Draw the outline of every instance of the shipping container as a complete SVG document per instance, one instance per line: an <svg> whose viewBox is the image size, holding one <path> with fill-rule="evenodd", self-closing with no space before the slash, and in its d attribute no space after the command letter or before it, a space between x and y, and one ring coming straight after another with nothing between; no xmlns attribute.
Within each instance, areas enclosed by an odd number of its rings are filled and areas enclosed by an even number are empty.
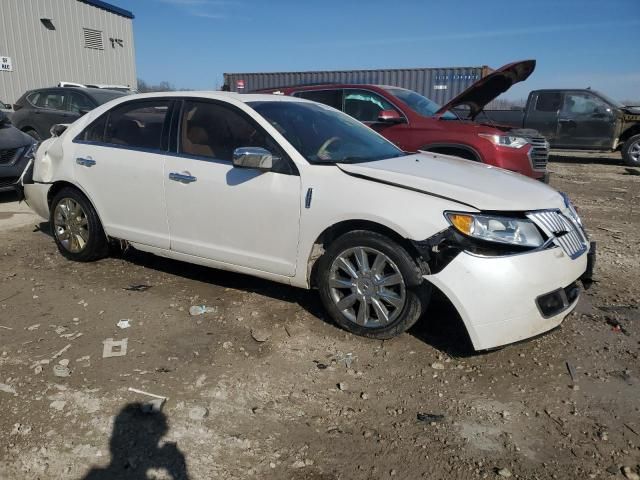
<svg viewBox="0 0 640 480"><path fill-rule="evenodd" d="M325 83L331 84L342 83L375 84L397 86L413 90L441 104L445 103L477 81L492 71L488 66L475 67L387 69L363 70L333 71L279 72L251 73L224 73L225 88L235 92L247 93L262 89Z"/></svg>

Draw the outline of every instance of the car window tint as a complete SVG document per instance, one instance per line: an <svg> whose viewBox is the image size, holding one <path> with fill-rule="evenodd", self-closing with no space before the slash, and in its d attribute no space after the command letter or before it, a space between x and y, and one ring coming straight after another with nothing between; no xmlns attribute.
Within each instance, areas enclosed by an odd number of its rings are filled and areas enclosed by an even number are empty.
<svg viewBox="0 0 640 480"><path fill-rule="evenodd" d="M213 103L193 101L186 101L184 106L181 123L180 142L180 151L187 154L214 158L221 160L232 161L234 149L242 147L261 147L266 149L276 156L283 157L276 143L267 135L251 120L232 108Z"/></svg>
<svg viewBox="0 0 640 480"><path fill-rule="evenodd" d="M81 113L81 111L89 111L93 109L93 105L87 97L83 95L76 92L72 92L70 96L70 102L69 100L68 110L75 113Z"/></svg>
<svg viewBox="0 0 640 480"><path fill-rule="evenodd" d="M560 109L562 97L561 93L557 92L542 92L538 94L538 95L535 107L535 110L545 112L556 112Z"/></svg>
<svg viewBox="0 0 640 480"><path fill-rule="evenodd" d="M140 148L159 150L166 150L162 144L163 129L168 122L169 100L154 100L153 101L133 102L122 104L110 111L105 131L104 142L112 144Z"/></svg>
<svg viewBox="0 0 640 480"><path fill-rule="evenodd" d="M571 93L565 95L565 99L562 110L564 112L579 115L592 114L600 110L604 112L608 107L605 103L593 95L586 93Z"/></svg>
<svg viewBox="0 0 640 480"><path fill-rule="evenodd" d="M363 122L376 122L381 111L386 110L396 110L390 103L380 96L374 93L362 90L346 90L344 98L344 112Z"/></svg>
<svg viewBox="0 0 640 480"><path fill-rule="evenodd" d="M326 90L304 91L295 93L294 96L325 104L342 111L342 89L337 89L335 90Z"/></svg>
<svg viewBox="0 0 640 480"><path fill-rule="evenodd" d="M106 124L108 116L108 113L105 113L95 120L80 134L78 138L82 141L103 143Z"/></svg>
<svg viewBox="0 0 640 480"><path fill-rule="evenodd" d="M40 92L36 92L34 93L33 93L28 96L27 97L28 102L32 104L33 105L38 105L38 101L40 97Z"/></svg>
<svg viewBox="0 0 640 480"><path fill-rule="evenodd" d="M65 93L57 91L52 92L41 92L36 104L38 106L44 108L56 110L64 110Z"/></svg>

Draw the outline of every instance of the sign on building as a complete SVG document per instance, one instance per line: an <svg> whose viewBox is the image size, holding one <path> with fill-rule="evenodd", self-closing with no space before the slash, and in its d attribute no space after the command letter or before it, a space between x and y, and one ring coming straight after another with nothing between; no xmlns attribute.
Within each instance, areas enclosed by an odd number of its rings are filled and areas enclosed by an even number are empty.
<svg viewBox="0 0 640 480"><path fill-rule="evenodd" d="M0 55L0 71L13 71L12 62L11 57L7 57L2 55Z"/></svg>

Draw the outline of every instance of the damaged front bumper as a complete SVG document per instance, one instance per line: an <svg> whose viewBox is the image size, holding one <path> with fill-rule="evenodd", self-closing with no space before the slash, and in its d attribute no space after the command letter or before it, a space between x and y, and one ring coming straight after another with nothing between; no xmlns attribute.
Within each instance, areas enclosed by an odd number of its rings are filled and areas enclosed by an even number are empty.
<svg viewBox="0 0 640 480"><path fill-rule="evenodd" d="M486 350L523 340L543 333L557 327L574 308L578 301L579 289L575 283L587 270L587 252L572 260L561 248L555 248L503 256L482 256L464 251L455 256L442 270L434 274L424 275L425 279L441 290L455 306L465 325L475 350ZM544 314L540 306L548 295L550 300L556 292L563 300L555 305L549 300Z"/></svg>

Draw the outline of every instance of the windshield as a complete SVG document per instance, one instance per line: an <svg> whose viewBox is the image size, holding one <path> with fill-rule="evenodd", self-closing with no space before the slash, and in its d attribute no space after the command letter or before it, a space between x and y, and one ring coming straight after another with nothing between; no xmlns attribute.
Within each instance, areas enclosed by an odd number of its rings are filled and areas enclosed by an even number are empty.
<svg viewBox="0 0 640 480"><path fill-rule="evenodd" d="M366 126L351 117L325 105L314 103L286 101L259 101L247 103L277 129L298 151L305 159L312 163L358 163L402 156L404 152Z"/></svg>
<svg viewBox="0 0 640 480"><path fill-rule="evenodd" d="M593 92L598 96L606 102L613 106L617 108L621 108L625 105L605 95L600 92Z"/></svg>
<svg viewBox="0 0 640 480"><path fill-rule="evenodd" d="M93 89L90 93L91 97L96 101L99 106L109 101L122 96L126 94L124 93L112 90L105 90Z"/></svg>
<svg viewBox="0 0 640 480"><path fill-rule="evenodd" d="M399 88L386 88L387 91L405 103L418 114L429 117L433 116L441 107L439 104L411 90ZM458 118L454 113L447 111L440 117L444 119L453 120Z"/></svg>

